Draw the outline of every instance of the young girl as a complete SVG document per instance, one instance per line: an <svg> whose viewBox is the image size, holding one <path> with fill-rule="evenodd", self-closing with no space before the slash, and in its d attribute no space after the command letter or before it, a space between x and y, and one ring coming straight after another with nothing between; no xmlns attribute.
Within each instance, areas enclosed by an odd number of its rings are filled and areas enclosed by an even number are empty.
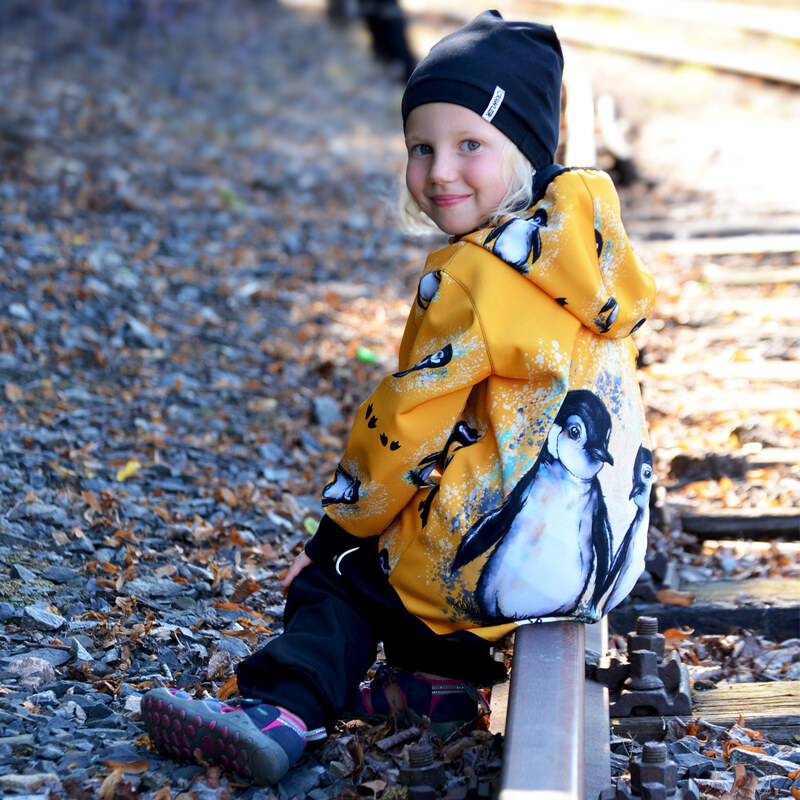
<svg viewBox="0 0 800 800"><path fill-rule="evenodd" d="M553 163L559 133L562 53L552 27L506 20L487 11L434 47L409 79L401 107L408 150L407 189L417 213L451 236L450 245L428 257L400 348L398 371L385 377L357 411L346 451L321 496L326 516L285 576L285 631L237 667L240 700L228 705L161 688L147 693L141 708L152 742L172 756L221 764L247 779L273 784L298 760L307 742L325 735L346 707L387 713L405 706L439 724L471 719L478 712L472 682L490 682L500 676L488 648L519 624L571 618L594 622L628 593L643 567L651 467L630 334L643 323L652 306L655 285L632 251L620 221L618 197L602 171L562 168ZM381 642L392 671L360 686Z"/></svg>

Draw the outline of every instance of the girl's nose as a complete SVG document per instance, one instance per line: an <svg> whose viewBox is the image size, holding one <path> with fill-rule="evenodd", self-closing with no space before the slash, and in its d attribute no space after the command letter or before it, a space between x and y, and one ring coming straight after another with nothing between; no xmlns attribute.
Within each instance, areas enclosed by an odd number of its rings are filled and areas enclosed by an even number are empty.
<svg viewBox="0 0 800 800"><path fill-rule="evenodd" d="M436 153L431 162L428 178L431 183L441 183L454 181L455 175L455 169L449 154Z"/></svg>

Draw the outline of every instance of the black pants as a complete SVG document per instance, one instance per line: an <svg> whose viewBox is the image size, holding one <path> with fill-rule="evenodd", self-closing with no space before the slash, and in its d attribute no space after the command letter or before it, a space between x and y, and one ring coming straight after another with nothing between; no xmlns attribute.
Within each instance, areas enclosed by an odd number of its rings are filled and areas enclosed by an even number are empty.
<svg viewBox="0 0 800 800"><path fill-rule="evenodd" d="M300 573L290 587L286 607L284 632L237 665L237 680L241 694L285 707L302 718L310 729L324 725L330 731L376 657L378 643L382 641L387 660L393 666L430 672L440 675L488 684L505 676L505 668L491 658L489 643L468 631L439 636L405 609L379 568L375 540L371 539L341 560L338 573L332 564L314 563Z"/></svg>

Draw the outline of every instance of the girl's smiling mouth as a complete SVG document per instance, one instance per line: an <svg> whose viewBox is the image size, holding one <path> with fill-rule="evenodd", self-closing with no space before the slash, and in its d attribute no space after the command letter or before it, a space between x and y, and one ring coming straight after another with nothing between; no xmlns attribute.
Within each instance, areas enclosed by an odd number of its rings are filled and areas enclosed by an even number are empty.
<svg viewBox="0 0 800 800"><path fill-rule="evenodd" d="M431 198L431 201L438 207L446 207L455 205L467 199L470 195L438 195Z"/></svg>

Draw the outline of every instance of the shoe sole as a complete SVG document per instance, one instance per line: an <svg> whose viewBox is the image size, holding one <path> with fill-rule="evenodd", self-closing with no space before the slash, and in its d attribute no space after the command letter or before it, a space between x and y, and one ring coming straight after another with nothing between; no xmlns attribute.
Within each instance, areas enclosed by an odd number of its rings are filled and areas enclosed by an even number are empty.
<svg viewBox="0 0 800 800"><path fill-rule="evenodd" d="M289 771L290 765L288 757L281 746L261 733L255 725L243 712L233 711L222 714L213 710L196 700L177 697L164 688L149 691L142 701L141 713L148 733L156 748L177 760L204 765L216 765L233 772L240 778L264 785L274 785Z"/></svg>

